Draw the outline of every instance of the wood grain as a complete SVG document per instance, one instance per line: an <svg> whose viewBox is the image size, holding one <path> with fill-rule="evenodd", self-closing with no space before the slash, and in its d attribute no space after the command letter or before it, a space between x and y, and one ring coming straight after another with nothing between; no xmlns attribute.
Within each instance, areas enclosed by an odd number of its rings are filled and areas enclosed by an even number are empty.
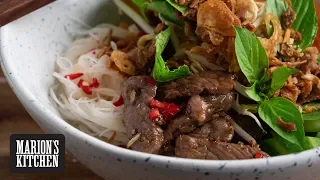
<svg viewBox="0 0 320 180"><path fill-rule="evenodd" d="M0 26L2 26L15 20L25 15L42 7L56 0L0 0Z"/></svg>
<svg viewBox="0 0 320 180"><path fill-rule="evenodd" d="M64 180L73 179L98 180L102 179L93 173L88 169L82 165L78 162L73 162L73 158L70 154L66 154L65 172L60 174L15 174L11 173L10 168L10 155L9 140L11 134L37 134L44 133L41 129L28 114L18 100L15 95L10 88L9 85L3 82L0 82L0 148L0 179L18 180L23 179L49 179L47 180L56 179L60 179ZM3 74L0 67L0 78L3 78Z"/></svg>

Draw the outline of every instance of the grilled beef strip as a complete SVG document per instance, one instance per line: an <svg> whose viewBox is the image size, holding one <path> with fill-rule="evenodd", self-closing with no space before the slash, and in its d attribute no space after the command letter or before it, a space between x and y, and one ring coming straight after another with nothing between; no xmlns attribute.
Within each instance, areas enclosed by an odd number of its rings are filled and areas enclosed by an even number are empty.
<svg viewBox="0 0 320 180"><path fill-rule="evenodd" d="M132 149L138 151L157 154L163 145L164 139L163 130L153 121L149 119L149 114L151 109L149 105L150 101L155 97L157 87L153 84L148 83L147 80L151 77L145 76L132 76L124 83L122 95L124 100L124 124L127 129L127 133L130 138L134 137L135 135L140 134L139 139L132 145Z"/></svg>

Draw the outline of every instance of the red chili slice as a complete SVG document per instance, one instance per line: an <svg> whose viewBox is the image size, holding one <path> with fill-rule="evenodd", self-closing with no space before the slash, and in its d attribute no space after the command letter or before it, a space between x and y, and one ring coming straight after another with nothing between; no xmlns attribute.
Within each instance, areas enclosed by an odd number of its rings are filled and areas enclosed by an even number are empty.
<svg viewBox="0 0 320 180"><path fill-rule="evenodd" d="M82 86L82 84L84 80L82 79L80 79L77 85L80 89Z"/></svg>
<svg viewBox="0 0 320 180"><path fill-rule="evenodd" d="M165 120L171 120L175 114L176 115L179 111L180 113L180 107L178 105L174 104L169 104L169 108L162 110L161 109L161 114L162 114Z"/></svg>
<svg viewBox="0 0 320 180"><path fill-rule="evenodd" d="M83 91L83 92L89 95L92 95L92 92L90 86L84 85L83 86L83 82L81 87Z"/></svg>
<svg viewBox="0 0 320 180"><path fill-rule="evenodd" d="M160 112L163 116L165 120L171 120L175 114L176 115L179 111L180 113L180 107L177 105L173 103L169 103L161 102L157 100L154 99L150 101L150 106L153 108L158 108Z"/></svg>
<svg viewBox="0 0 320 180"><path fill-rule="evenodd" d="M148 77L146 80L148 83L154 86L156 85L156 81L151 77Z"/></svg>
<svg viewBox="0 0 320 180"><path fill-rule="evenodd" d="M97 79L98 78L94 78L93 77L92 82L90 85L91 88L98 88L100 84Z"/></svg>
<svg viewBox="0 0 320 180"><path fill-rule="evenodd" d="M173 115L167 112L162 112L160 113L164 116L163 117L166 121L170 121L169 120L173 119Z"/></svg>
<svg viewBox="0 0 320 180"><path fill-rule="evenodd" d="M66 75L63 77L68 78L71 80L73 80L82 76L84 74L82 73L76 73L72 74Z"/></svg>
<svg viewBox="0 0 320 180"><path fill-rule="evenodd" d="M157 100L153 99L150 101L150 106L154 108L165 109L169 108L169 104L167 103L161 102Z"/></svg>
<svg viewBox="0 0 320 180"><path fill-rule="evenodd" d="M118 107L124 104L124 101L122 96L120 96L118 100L114 102L113 103L114 106Z"/></svg>
<svg viewBox="0 0 320 180"><path fill-rule="evenodd" d="M149 119L151 120L155 120L160 117L160 113L158 108L152 108L150 112L149 113Z"/></svg>
<svg viewBox="0 0 320 180"><path fill-rule="evenodd" d="M257 152L255 155L256 160L257 159L264 158L264 156L261 152Z"/></svg>

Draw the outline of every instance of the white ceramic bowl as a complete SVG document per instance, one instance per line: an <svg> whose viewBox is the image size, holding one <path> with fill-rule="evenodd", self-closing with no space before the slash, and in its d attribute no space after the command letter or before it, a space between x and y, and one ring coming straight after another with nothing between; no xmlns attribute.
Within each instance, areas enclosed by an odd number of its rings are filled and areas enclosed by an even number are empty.
<svg viewBox="0 0 320 180"><path fill-rule="evenodd" d="M1 65L10 85L26 109L42 128L49 133L61 133L65 135L67 149L81 162L99 175L107 179L157 179L161 180L174 179L234 179L298 179L317 179L320 175L320 148L307 151L300 153L277 157L255 160L223 161L196 160L168 157L137 152L113 146L90 136L73 127L63 120L48 98L48 89L54 82L53 74L56 54L60 54L73 41L69 33L82 27L75 19L83 21L91 26L103 22L117 23L121 20L117 9L110 0L60 0L1 28Z"/></svg>

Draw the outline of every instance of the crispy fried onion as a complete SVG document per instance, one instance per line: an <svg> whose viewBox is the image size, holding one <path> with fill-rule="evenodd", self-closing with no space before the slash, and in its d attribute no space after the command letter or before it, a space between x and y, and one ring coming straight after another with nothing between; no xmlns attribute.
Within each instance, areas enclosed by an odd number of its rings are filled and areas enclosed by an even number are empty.
<svg viewBox="0 0 320 180"><path fill-rule="evenodd" d="M270 13L266 15L264 20L267 27L272 28L273 26L273 33L271 37L269 39L265 38L259 38L262 44L263 45L267 52L268 57L272 57L276 56L277 49L277 45L281 43L283 39L282 34L283 34L280 21L279 20L275 14L271 13Z"/></svg>
<svg viewBox="0 0 320 180"><path fill-rule="evenodd" d="M311 81L314 85L315 84L318 89L320 89L320 81L319 77L318 77L314 75L309 72L308 72L300 78Z"/></svg>
<svg viewBox="0 0 320 180"><path fill-rule="evenodd" d="M125 73L129 75L135 75L136 73L136 68L134 64L129 59L128 55L122 51L116 50L111 53L111 60L113 61L120 71Z"/></svg>
<svg viewBox="0 0 320 180"><path fill-rule="evenodd" d="M260 26L262 23L265 17L266 13L266 2L255 2L258 8L257 17L255 21L251 23L256 27L256 28Z"/></svg>
<svg viewBox="0 0 320 180"><path fill-rule="evenodd" d="M258 15L258 13L259 9L257 5L254 1L255 0L237 0L236 3L236 15L241 18L245 19L242 24L245 24L252 23L257 19Z"/></svg>

